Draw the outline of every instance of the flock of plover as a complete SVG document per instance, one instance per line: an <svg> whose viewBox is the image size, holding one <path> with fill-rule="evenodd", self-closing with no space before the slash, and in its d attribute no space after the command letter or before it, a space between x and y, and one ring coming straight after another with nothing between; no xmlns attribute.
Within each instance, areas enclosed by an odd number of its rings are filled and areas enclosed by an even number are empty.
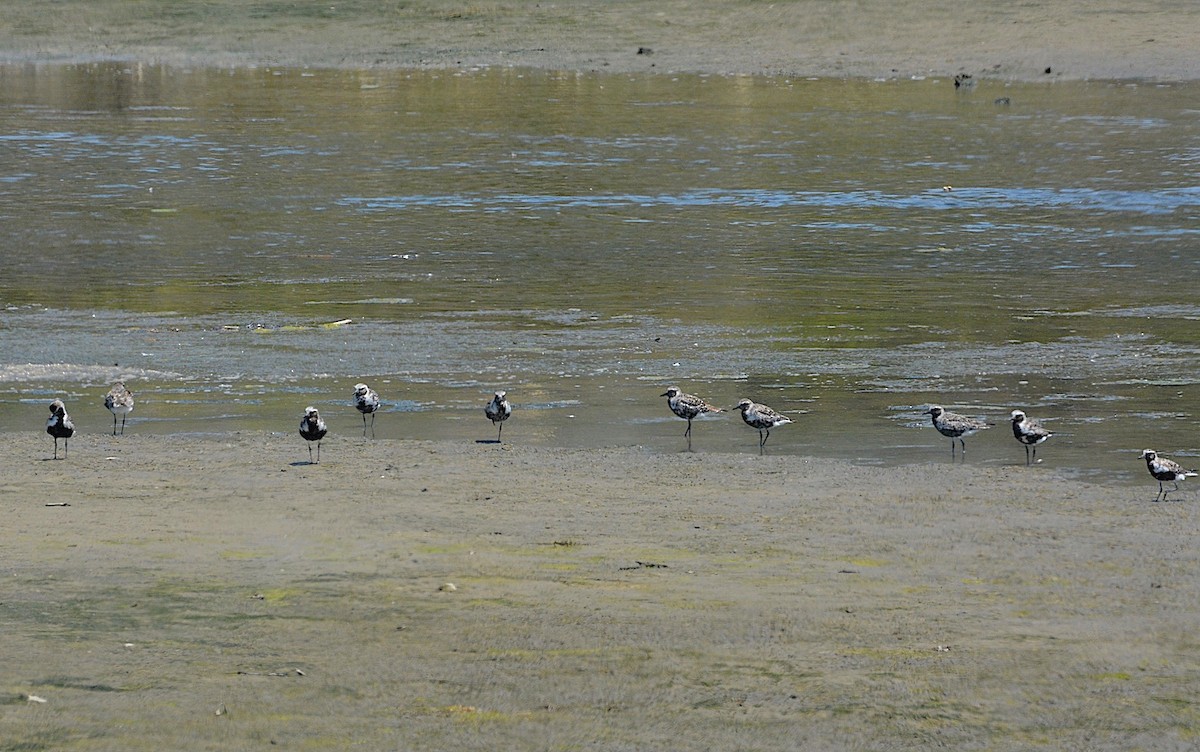
<svg viewBox="0 0 1200 752"><path fill-rule="evenodd" d="M771 428L792 423L792 419L763 404L747 399L742 399L732 409L739 410L742 418L745 423L759 432L759 450L763 453ZM687 420L688 426L683 436L688 439L689 451L691 447L692 420L702 414L713 412L723 412L723 410L708 403L700 397L682 392L678 386L671 386L660 396L667 397L668 408L677 416Z"/></svg>
<svg viewBox="0 0 1200 752"><path fill-rule="evenodd" d="M986 421L950 412L939 405L932 405L923 414L930 415L933 427L950 440L952 461L960 448L964 461L966 452L965 438L992 426ZM1154 450L1146 449L1139 456L1146 461L1149 474L1159 482L1159 492L1154 501L1165 501L1168 494L1179 490L1178 482L1198 475L1174 461L1160 457ZM771 429L792 423L792 419L766 405L742 398L733 408L739 411L744 422L759 433L759 451L764 452ZM691 450L692 420L703 414L725 412L699 397L685 392L673 385L659 396L666 397L669 409L677 416L688 421L684 435ZM1037 447L1055 435L1021 410L1013 409L1010 416L1014 438L1025 447L1027 465L1037 463ZM305 409L298 431L308 444L309 463L319 465L321 441L328 434L328 427L316 408L310 406ZM45 430L54 440L54 459L58 459L58 441L63 441L63 458L67 457L68 440L75 434L75 427L61 399L55 399L49 406L50 415ZM104 397L104 405L113 415L113 436L118 435L117 417L121 417L120 434L124 433L126 418L134 409L134 394L119 380ZM367 435L369 415L371 433L373 437L375 414L381 407L380 396L363 382L354 386L353 401L363 420L363 438ZM495 443L500 443L504 422L514 413L506 391L497 391L484 409L485 416L498 428ZM1172 482L1172 488L1166 489L1163 482ZM315 461L312 445L316 442Z"/></svg>

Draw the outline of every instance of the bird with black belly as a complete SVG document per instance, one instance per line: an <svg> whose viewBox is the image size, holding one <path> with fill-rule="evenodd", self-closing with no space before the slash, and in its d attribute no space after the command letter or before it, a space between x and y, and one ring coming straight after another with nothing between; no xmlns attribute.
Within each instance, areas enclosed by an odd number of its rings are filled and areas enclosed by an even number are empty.
<svg viewBox="0 0 1200 752"><path fill-rule="evenodd" d="M57 459L58 439L63 439L63 450L64 460L67 456L68 440L75 434L75 426L65 409L64 403L59 399L55 399L49 406L50 415L46 424L46 432L54 438L54 459Z"/></svg>
<svg viewBox="0 0 1200 752"><path fill-rule="evenodd" d="M310 406L305 408L305 414L300 423L299 433L308 443L309 463L313 464L312 442L317 442L316 464L320 464L320 452L321 440L327 435L327 427L325 423L320 417L317 408Z"/></svg>

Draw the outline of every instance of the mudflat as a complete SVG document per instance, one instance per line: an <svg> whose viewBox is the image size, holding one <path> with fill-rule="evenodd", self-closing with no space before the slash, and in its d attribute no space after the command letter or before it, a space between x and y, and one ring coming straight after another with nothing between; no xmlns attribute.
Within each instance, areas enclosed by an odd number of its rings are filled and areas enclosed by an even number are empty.
<svg viewBox="0 0 1200 752"><path fill-rule="evenodd" d="M1074 480L1045 465L989 468L944 464L884 468L748 453L712 455L635 447L588 451L521 447L516 424L511 444L330 439L313 465L298 435L239 433L221 437L77 436L66 460L51 461L48 436L12 433L0 476L5 586L0 611L5 637L0 749L246 749L257 745L309 749L926 749L931 748L1182 749L1196 739L1200 602L1194 503L1152 501L1156 485L1115 490Z"/></svg>
<svg viewBox="0 0 1200 752"><path fill-rule="evenodd" d="M220 436L77 435L65 460L53 461L45 433L10 433L0 470L1 572L0 750L461 749L1190 749L1200 735L1198 527L1193 492L1154 504L1155 481L1140 487L1084 483L1047 463L993 467L949 464L941 437L930 436L930 463L884 469L795 456L687 453L672 445L579 450L521 446L518 416L501 443L329 440L313 466L298 434L236 433ZM1197 79L1200 6L1194 3L967 4L942 2L582 2L459 5L434 2L243 3L232 0L160 3L62 1L6 4L0 31L0 62L19 63L123 60L191 66L433 67L520 66L584 71L890 77L968 74L1014 79Z"/></svg>
<svg viewBox="0 0 1200 752"><path fill-rule="evenodd" d="M672 0L448 3L435 0L326 0L322 2L251 2L216 0L151 3L126 0L62 0L52 3L6 3L0 31L0 62L122 60L194 66L433 67L512 66L564 70L630 72L635 71L804 76L900 77L966 74L1011 80L1102 79L1195 80L1200 70L1195 41L1200 34L1200 5L1184 0L1121 2L1114 0L1063 0L1052 3L968 3L932 0L906 2L822 0L699 2Z"/></svg>

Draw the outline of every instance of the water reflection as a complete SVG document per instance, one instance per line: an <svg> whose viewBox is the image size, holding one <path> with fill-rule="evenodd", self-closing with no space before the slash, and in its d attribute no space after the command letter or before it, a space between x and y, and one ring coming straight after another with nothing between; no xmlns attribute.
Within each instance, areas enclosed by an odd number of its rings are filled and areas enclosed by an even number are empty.
<svg viewBox="0 0 1200 752"><path fill-rule="evenodd" d="M868 461L931 460L941 438L913 428L928 402L1002 421L1012 406L1025 407L1059 434L1041 454L1061 465L1139 469L1124 453L1145 446L1199 453L1190 405L1196 394L1196 240L1200 213L1198 87L1077 84L1006 86L984 82L966 94L938 81L873 83L700 76L604 76L503 70L468 74L361 71L193 70L121 65L27 66L0 67L0 187L7 242L0 254L0 297L8 307L0 326L0 421L8 428L30 428L44 395L61 390L87 403L114 377L142 381L137 430L183 431L291 425L297 404L316 402L336 433L340 408L352 428L347 386L366 378L388 385L379 436L458 437L486 433L481 407L495 387L507 387L519 410L505 434L551 444L643 443L670 449L678 427L656 396L669 381L729 405L747 396L797 414L797 424L772 437L773 451L849 455ZM1001 424L971 461L1023 461ZM751 444L733 421L696 448L738 452ZM86 431L89 413L71 409Z"/></svg>

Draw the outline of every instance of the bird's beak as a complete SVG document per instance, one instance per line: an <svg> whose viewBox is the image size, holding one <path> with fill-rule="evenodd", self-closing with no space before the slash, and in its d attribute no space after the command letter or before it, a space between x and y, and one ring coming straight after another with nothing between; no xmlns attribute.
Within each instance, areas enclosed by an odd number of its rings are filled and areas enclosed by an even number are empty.
<svg viewBox="0 0 1200 752"><path fill-rule="evenodd" d="M665 392L661 394L660 397L664 397L669 395L669 393L667 392Z"/></svg>

